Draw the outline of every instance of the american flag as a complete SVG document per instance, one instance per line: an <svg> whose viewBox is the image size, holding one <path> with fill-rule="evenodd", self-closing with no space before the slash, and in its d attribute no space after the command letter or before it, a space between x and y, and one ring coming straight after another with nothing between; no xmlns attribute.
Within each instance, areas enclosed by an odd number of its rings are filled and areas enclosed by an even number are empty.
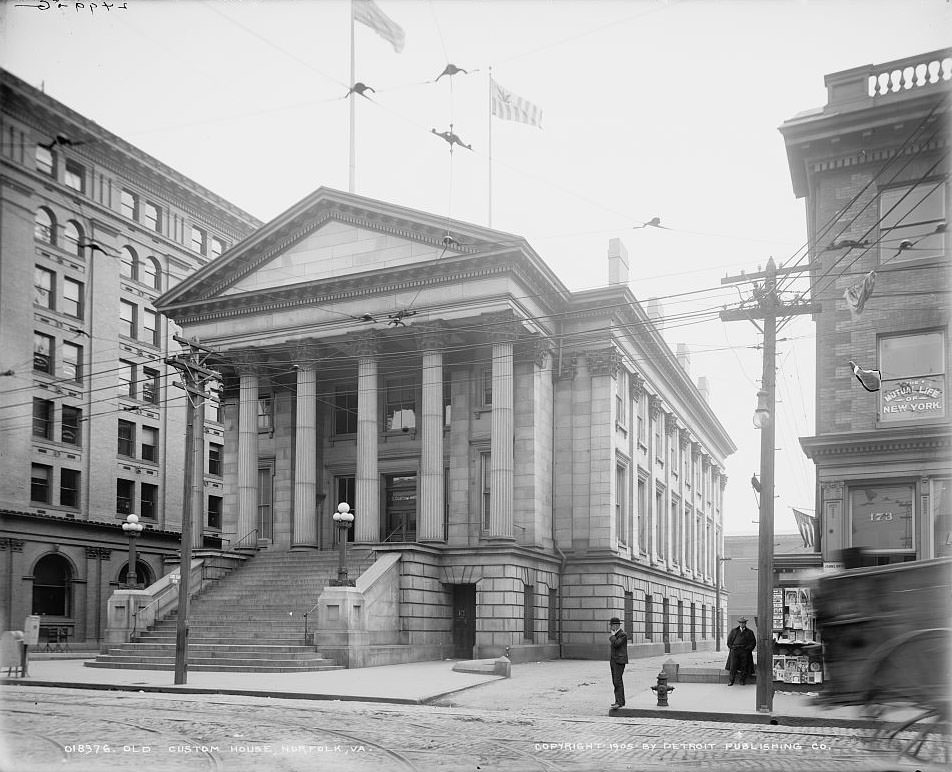
<svg viewBox="0 0 952 772"><path fill-rule="evenodd" d="M383 12L373 0L353 0L353 14L355 20L371 28L387 41L391 43L398 54L403 50L405 43L405 34L402 28Z"/></svg>
<svg viewBox="0 0 952 772"><path fill-rule="evenodd" d="M542 128L542 110L527 100L514 94L501 86L495 80L491 80L491 96L492 114L501 119L520 122Z"/></svg>
<svg viewBox="0 0 952 772"><path fill-rule="evenodd" d="M799 531L803 541L803 546L807 548L812 547L817 548L817 530L818 522L815 516L810 515L796 508L792 508Z"/></svg>

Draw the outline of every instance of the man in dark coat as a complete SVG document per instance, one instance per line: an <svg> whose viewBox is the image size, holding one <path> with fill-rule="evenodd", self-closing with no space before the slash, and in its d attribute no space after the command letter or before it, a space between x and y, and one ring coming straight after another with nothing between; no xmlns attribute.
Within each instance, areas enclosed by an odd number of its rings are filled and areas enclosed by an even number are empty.
<svg viewBox="0 0 952 772"><path fill-rule="evenodd" d="M738 619L738 626L731 630L727 639L729 654L725 668L730 674L728 686L734 685L736 677L739 672L741 685L745 685L748 676L754 672L754 667L752 653L756 647L756 639L754 633L746 627L747 620L744 616Z"/></svg>
<svg viewBox="0 0 952 772"><path fill-rule="evenodd" d="M610 663L614 693L614 702L609 708L613 710L625 706L625 694L623 680L623 675L625 667L628 662L627 646L628 640L626 632L622 629L621 620L617 617L611 617L610 622L610 634L609 639L611 647L610 658Z"/></svg>

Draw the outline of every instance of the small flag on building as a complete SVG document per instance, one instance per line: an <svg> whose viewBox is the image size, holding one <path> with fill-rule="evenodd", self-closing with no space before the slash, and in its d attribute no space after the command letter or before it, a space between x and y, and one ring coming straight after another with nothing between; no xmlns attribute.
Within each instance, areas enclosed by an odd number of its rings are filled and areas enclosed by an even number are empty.
<svg viewBox="0 0 952 772"><path fill-rule="evenodd" d="M803 541L803 546L808 548L817 546L817 528L818 522L816 517L795 508L792 508L801 537Z"/></svg>
<svg viewBox="0 0 952 772"><path fill-rule="evenodd" d="M867 301L871 297L875 285L876 277L875 271L870 271L861 281L857 282L846 289L844 293L844 297L853 316L857 316L861 314Z"/></svg>
<svg viewBox="0 0 952 772"><path fill-rule="evenodd" d="M542 113L541 109L527 100L512 93L498 84L495 80L491 80L491 106L492 114L503 120L520 122L535 126L541 129Z"/></svg>
<svg viewBox="0 0 952 772"><path fill-rule="evenodd" d="M402 28L398 25L380 9L374 0L353 0L353 14L355 20L371 28L387 41L391 43L397 53L402 52L405 44L405 34Z"/></svg>

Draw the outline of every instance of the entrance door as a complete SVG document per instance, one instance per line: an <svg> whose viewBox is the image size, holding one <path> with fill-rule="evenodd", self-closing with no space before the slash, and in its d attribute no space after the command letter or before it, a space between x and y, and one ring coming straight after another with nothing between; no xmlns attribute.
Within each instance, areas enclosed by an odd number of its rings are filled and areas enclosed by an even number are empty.
<svg viewBox="0 0 952 772"><path fill-rule="evenodd" d="M475 645L476 621L476 584L461 584L453 586L453 634L454 658L469 659L474 656L473 650Z"/></svg>
<svg viewBox="0 0 952 772"><path fill-rule="evenodd" d="M415 472L406 474L388 475L385 478L386 498L386 528L385 541L408 542L416 540L417 478Z"/></svg>

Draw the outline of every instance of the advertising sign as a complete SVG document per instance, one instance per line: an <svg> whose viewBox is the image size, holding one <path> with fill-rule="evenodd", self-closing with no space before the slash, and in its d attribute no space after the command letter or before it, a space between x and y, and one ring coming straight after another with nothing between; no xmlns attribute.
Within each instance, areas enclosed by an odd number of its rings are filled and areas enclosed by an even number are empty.
<svg viewBox="0 0 952 772"><path fill-rule="evenodd" d="M39 641L40 616L36 615L30 615L25 618L24 627L24 644L31 646L37 646Z"/></svg>
<svg viewBox="0 0 952 772"><path fill-rule="evenodd" d="M944 379L941 375L884 382L881 389L880 418L883 422L912 420L921 418L929 420L945 416L944 399Z"/></svg>

